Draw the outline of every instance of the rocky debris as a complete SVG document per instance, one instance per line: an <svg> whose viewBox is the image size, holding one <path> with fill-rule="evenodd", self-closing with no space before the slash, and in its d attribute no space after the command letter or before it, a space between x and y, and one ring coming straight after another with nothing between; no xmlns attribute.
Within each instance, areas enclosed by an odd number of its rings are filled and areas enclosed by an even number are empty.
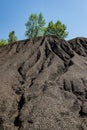
<svg viewBox="0 0 87 130"><path fill-rule="evenodd" d="M39 37L34 39L30 39L16 42L4 47L0 47L0 130L87 130L87 38L77 38L67 41L59 39L55 36L46 36L44 37Z"/></svg>
<svg viewBox="0 0 87 130"><path fill-rule="evenodd" d="M83 117L87 116L87 100L86 103L85 101L81 107L81 109L79 113L81 117Z"/></svg>

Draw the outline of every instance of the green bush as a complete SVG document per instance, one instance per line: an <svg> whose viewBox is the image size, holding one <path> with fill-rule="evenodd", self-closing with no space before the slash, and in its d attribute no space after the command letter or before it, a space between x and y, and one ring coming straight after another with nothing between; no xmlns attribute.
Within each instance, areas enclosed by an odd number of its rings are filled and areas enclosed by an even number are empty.
<svg viewBox="0 0 87 130"><path fill-rule="evenodd" d="M9 43L5 40L3 39L1 40L0 41L0 46L4 46L8 44Z"/></svg>

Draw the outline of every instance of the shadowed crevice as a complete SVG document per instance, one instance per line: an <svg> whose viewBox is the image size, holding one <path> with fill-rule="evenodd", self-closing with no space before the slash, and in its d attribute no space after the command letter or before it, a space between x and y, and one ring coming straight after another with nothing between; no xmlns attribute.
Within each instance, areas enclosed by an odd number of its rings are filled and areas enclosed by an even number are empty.
<svg viewBox="0 0 87 130"><path fill-rule="evenodd" d="M14 121L14 126L18 127L18 130L20 130L22 126L22 122L20 118L20 114L21 110L22 109L24 104L25 104L25 100L24 95L22 95L18 104L18 114Z"/></svg>

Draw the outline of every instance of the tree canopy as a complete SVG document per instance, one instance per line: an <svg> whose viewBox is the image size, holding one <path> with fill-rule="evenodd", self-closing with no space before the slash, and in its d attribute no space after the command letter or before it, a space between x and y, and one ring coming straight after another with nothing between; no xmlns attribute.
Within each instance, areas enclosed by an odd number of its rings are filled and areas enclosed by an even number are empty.
<svg viewBox="0 0 87 130"><path fill-rule="evenodd" d="M40 36L43 36L44 32L45 27L44 29L45 22L45 18L44 20L42 13L38 14L40 15L35 14L31 14L26 24L25 23L26 27L26 31L25 35L29 38L31 38L32 36L32 38Z"/></svg>
<svg viewBox="0 0 87 130"><path fill-rule="evenodd" d="M8 44L9 43L11 43L17 41L17 36L15 35L15 31L11 31L9 34Z"/></svg>
<svg viewBox="0 0 87 130"><path fill-rule="evenodd" d="M26 25L26 29L25 36L27 36L29 38L34 38L40 36L50 35L54 35L58 37L59 38L64 39L68 36L67 27L67 26L60 21L58 19L58 21L54 23L53 21L50 21L46 27L45 25L46 23L44 18L42 14L42 13L37 14L39 15L35 14L32 14L30 15L28 20L26 24L24 25ZM1 39L0 42L0 46L3 46L9 44L7 43L11 43L14 42L18 40L17 36L15 35L15 31L11 31L8 36L8 40Z"/></svg>
<svg viewBox="0 0 87 130"><path fill-rule="evenodd" d="M26 27L26 31L25 35L29 38L31 38L32 36L32 38L45 35L55 35L59 38L63 39L67 37L68 36L68 32L65 30L67 30L67 26L60 21L59 20L55 23L52 21L49 22L47 27L45 27L45 20L41 12L39 15L35 14L31 14L26 24L25 23Z"/></svg>
<svg viewBox="0 0 87 130"><path fill-rule="evenodd" d="M48 24L48 25L45 31L45 35L55 35L59 38L63 39L67 37L68 33L66 30L67 28L65 24L61 24L63 23L60 21L55 22L57 23L53 23L53 21L50 21Z"/></svg>

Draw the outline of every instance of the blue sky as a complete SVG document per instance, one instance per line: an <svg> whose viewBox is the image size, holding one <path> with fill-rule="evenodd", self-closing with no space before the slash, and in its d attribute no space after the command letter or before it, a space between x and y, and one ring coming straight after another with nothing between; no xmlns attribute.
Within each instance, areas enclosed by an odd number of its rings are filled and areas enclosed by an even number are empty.
<svg viewBox="0 0 87 130"><path fill-rule="evenodd" d="M67 30L69 33L67 39L71 39L77 37L87 37L87 0L0 0L0 39L8 39L8 36L10 31L15 30L16 35L17 35L19 40L24 39L26 39L25 34L26 28L25 24L28 20L28 16L29 17L31 13L34 13L39 14L41 11L47 23L52 20L55 22L58 20L63 21L61 22L67 25Z"/></svg>

